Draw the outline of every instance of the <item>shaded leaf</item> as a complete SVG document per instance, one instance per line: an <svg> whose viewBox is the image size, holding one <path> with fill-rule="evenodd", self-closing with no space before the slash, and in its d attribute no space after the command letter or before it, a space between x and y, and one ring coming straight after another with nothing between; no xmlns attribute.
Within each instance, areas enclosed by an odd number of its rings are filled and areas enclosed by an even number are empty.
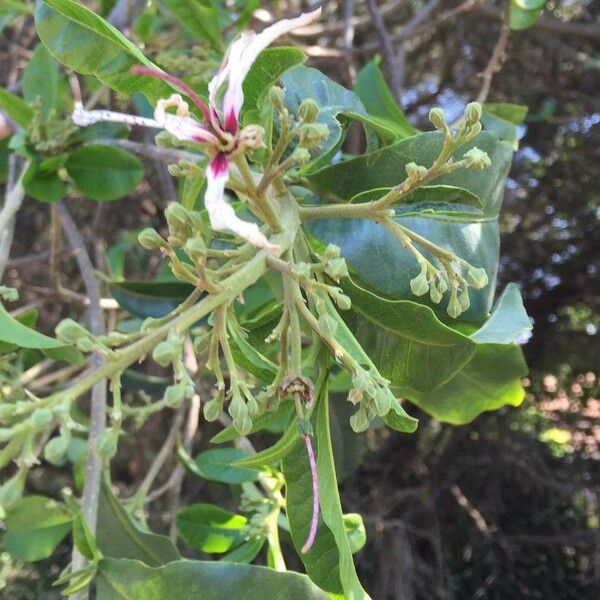
<svg viewBox="0 0 600 600"><path fill-rule="evenodd" d="M37 98L40 101L41 113L44 118L48 117L50 110L57 108L59 93L59 65L51 56L48 51L42 43L38 43L22 75L22 91L24 100L29 103L34 102Z"/></svg>
<svg viewBox="0 0 600 600"><path fill-rule="evenodd" d="M192 36L208 41L215 50L222 50L222 38L219 25L217 9L213 3L208 0L159 0L159 4L164 5L168 10L174 14L184 27Z"/></svg>
<svg viewBox="0 0 600 600"><path fill-rule="evenodd" d="M272 446L254 454L234 461L234 466L251 467L260 467L264 465L272 465L281 460L292 450L299 436L297 421L294 419L287 428L281 438Z"/></svg>
<svg viewBox="0 0 600 600"><path fill-rule="evenodd" d="M254 469L239 467L232 464L235 461L248 456L248 453L243 450L235 448L219 448L217 449L210 449L200 453L193 461L192 465L185 463L188 468L194 465L192 469L195 474L207 480L230 484L239 484L250 481L255 481L258 477L259 471Z"/></svg>
<svg viewBox="0 0 600 600"><path fill-rule="evenodd" d="M22 128L27 128L32 119L33 113L32 109L28 106L26 102L17 96L0 86L0 108L7 114L9 118Z"/></svg>

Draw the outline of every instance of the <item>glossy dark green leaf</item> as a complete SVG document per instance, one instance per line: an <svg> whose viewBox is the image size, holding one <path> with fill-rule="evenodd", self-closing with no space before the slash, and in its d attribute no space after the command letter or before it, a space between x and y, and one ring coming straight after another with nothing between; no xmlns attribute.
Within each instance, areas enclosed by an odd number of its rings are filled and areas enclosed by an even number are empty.
<svg viewBox="0 0 600 600"><path fill-rule="evenodd" d="M32 110L25 101L1 87L0 88L0 108L7 114L9 118L22 128L26 128L29 124L32 118L33 114Z"/></svg>
<svg viewBox="0 0 600 600"><path fill-rule="evenodd" d="M500 139L505 140L511 144L515 150L518 148L518 126L522 124L527 114L528 110L527 106L507 103L485 103L483 107L482 117L481 121L485 129L497 135Z"/></svg>
<svg viewBox="0 0 600 600"><path fill-rule="evenodd" d="M411 394L409 400L438 420L456 425L468 423L485 411L496 410L506 405L517 406L524 400L525 392L520 381L528 372L521 349L516 345L482 344L477 346L476 352L472 360L448 382L431 393L425 394Z"/></svg>
<svg viewBox="0 0 600 600"><path fill-rule="evenodd" d="M303 440L299 439L294 448L283 460L283 470L286 481L286 509L293 542L311 579L330 594L343 594L343 597L359 600L368 597L357 577L352 557L352 551L344 523L344 518L340 501L332 445L329 417L329 401L327 389L320 392L314 420L315 436L313 442L316 447L317 465L319 476L321 516L316 540L310 551L302 555L300 550L307 538L312 512L312 496L309 491L312 487L309 465Z"/></svg>
<svg viewBox="0 0 600 600"><path fill-rule="evenodd" d="M413 135L418 132L409 121L395 100L386 82L380 67L380 57L377 56L369 62L359 71L354 89L369 114L377 118L395 133L397 140Z"/></svg>
<svg viewBox="0 0 600 600"><path fill-rule="evenodd" d="M138 48L109 23L80 3L73 0L37 0L35 12L36 29L41 40L55 58L64 65L83 75L94 75L107 86L128 96L135 92L143 92L151 102L170 95L172 88L162 81L153 78L136 76L130 73L131 66L142 65L155 68L152 62L148 60Z"/></svg>
<svg viewBox="0 0 600 600"><path fill-rule="evenodd" d="M240 531L247 523L246 517L232 513L212 504L193 504L183 507L177 514L176 521L177 531L184 541L192 548L209 553L225 553L241 541Z"/></svg>
<svg viewBox="0 0 600 600"><path fill-rule="evenodd" d="M250 481L255 481L258 477L259 471L255 469L235 466L233 462L249 455L243 450L235 448L218 448L216 449L210 449L202 452L194 459L193 463L195 466L194 472L201 477L210 481L231 484L239 484Z"/></svg>
<svg viewBox="0 0 600 600"><path fill-rule="evenodd" d="M138 561L105 559L100 561L97 600L152 600L181 599L222 600L227 597L248 600L266 600L268 594L273 591L272 600L328 600L327 594L318 588L307 576L292 572L280 572L264 567L223 562L212 562L179 560L159 568L151 568Z"/></svg>
<svg viewBox="0 0 600 600"><path fill-rule="evenodd" d="M71 517L63 505L50 498L37 495L24 497L6 511L4 522L6 530L3 540L4 547L14 560L29 562L40 560L51 556L58 545L71 530Z"/></svg>
<svg viewBox="0 0 600 600"><path fill-rule="evenodd" d="M48 117L50 111L58 106L59 90L59 66L42 43L38 43L22 75L22 90L24 100L29 103L39 100L42 117Z"/></svg>
<svg viewBox="0 0 600 600"><path fill-rule="evenodd" d="M299 436L298 426L295 418L287 428L281 438L273 445L255 454L237 460L232 463L236 466L256 468L266 465L272 465L283 459L293 448Z"/></svg>
<svg viewBox="0 0 600 600"><path fill-rule="evenodd" d="M27 193L38 201L52 203L60 200L66 196L66 184L59 176L57 170L50 170L42 169L40 164L36 162L32 162L29 166L23 177L23 184Z"/></svg>
<svg viewBox="0 0 600 600"><path fill-rule="evenodd" d="M483 326L469 337L478 344L486 343L505 344L520 342L527 338L532 328L531 322L524 307L520 292L516 284L510 282L503 291L496 304L489 319L485 322Z"/></svg>
<svg viewBox="0 0 600 600"><path fill-rule="evenodd" d="M97 541L98 548L105 557L137 559L150 566L158 566L180 559L179 553L168 537L145 532L138 528L109 488L107 484L103 482L101 489L98 512Z"/></svg>
<svg viewBox="0 0 600 600"><path fill-rule="evenodd" d="M132 154L120 148L103 145L90 145L79 148L70 154L65 164L68 174L73 180L76 186L84 195L95 200L115 200L124 196L133 191L143 178L144 170L142 162Z"/></svg>
<svg viewBox="0 0 600 600"><path fill-rule="evenodd" d="M342 143L343 129L336 117L344 113L354 113L367 116L365 109L358 97L354 93L328 78L318 70L301 66L296 66L285 74L282 78L285 94L285 105L292 114L298 115L298 109L302 101L307 98L313 98L321 109L317 122L325 124L329 129L329 136L313 154L320 159L309 164L302 170L306 171L313 170L321 164L325 164Z"/></svg>
<svg viewBox="0 0 600 600"><path fill-rule="evenodd" d="M458 255L475 266L485 268L490 284L481 290L470 290L471 308L460 317L469 320L481 320L487 316L492 305L499 253L499 233L497 219L501 207L505 180L511 163L512 153L510 145L500 141L490 133L483 132L457 153L460 157L470 148L475 146L487 152L493 165L484 171L461 170L435 181L435 185L450 185L463 188L480 198L483 205L482 213L459 205L450 205L442 212L430 211L417 215L411 214L411 206L397 207L395 220L434 243L453 250ZM372 291L382 293L394 299L410 299L429 305L444 315L448 294L439 306L421 298L417 300L410 290L409 281L419 273L419 268L413 256L405 250L393 235L378 224L362 219L319 220L309 224L310 232L325 243L333 243L341 247L344 256L362 284ZM429 167L441 149L441 136L435 132L420 134L369 154L325 168L308 176L308 183L325 198L349 200L358 193L378 188L390 187L399 183L405 178L404 167L410 160Z"/></svg>
<svg viewBox="0 0 600 600"><path fill-rule="evenodd" d="M126 282L109 282L109 288L113 297L119 304L123 308L135 316L142 318L152 317L157 318L163 317L171 312L189 296L194 289L192 285L181 282L158 282L128 281Z"/></svg>
<svg viewBox="0 0 600 600"><path fill-rule="evenodd" d="M218 16L218 12L214 3L209 0L159 0L159 4L165 6L170 12L174 14L184 27L193 37L208 41L213 48L217 50L222 50L222 38L219 25Z"/></svg>
<svg viewBox="0 0 600 600"><path fill-rule="evenodd" d="M475 345L473 341L442 323L430 308L409 300L387 300L364 289L348 278L343 281L344 292L352 299L352 311L343 312L345 319L353 333L380 373L405 395L413 391L427 392L435 389L447 381L471 359L475 351Z"/></svg>

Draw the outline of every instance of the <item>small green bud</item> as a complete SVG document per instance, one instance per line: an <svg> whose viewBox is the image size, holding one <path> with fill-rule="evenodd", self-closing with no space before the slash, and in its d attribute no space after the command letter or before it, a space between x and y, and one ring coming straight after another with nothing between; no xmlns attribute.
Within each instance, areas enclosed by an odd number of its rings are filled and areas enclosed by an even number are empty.
<svg viewBox="0 0 600 600"><path fill-rule="evenodd" d="M352 305L351 299L346 295L338 288L334 288L329 292L338 307L342 310L349 310Z"/></svg>
<svg viewBox="0 0 600 600"><path fill-rule="evenodd" d="M323 255L324 260L327 261L341 257L341 249L337 245L333 244L329 244L326 248Z"/></svg>
<svg viewBox="0 0 600 600"><path fill-rule="evenodd" d="M418 165L413 162L409 162L405 167L406 172L409 179L420 180L424 178L427 174L427 168L421 165Z"/></svg>
<svg viewBox="0 0 600 600"><path fill-rule="evenodd" d="M462 309L459 301L456 294L455 290L451 295L450 300L447 307L447 312L450 317L456 318L462 313Z"/></svg>
<svg viewBox="0 0 600 600"><path fill-rule="evenodd" d="M7 302L14 302L18 300L19 296L18 292L15 288L4 286L0 286L0 299L1 299Z"/></svg>
<svg viewBox="0 0 600 600"><path fill-rule="evenodd" d="M318 322L318 326L321 333L326 336L330 337L334 337L337 330L338 324L335 318L328 314L324 314L319 317Z"/></svg>
<svg viewBox="0 0 600 600"><path fill-rule="evenodd" d="M222 410L222 403L218 399L214 398L209 401L204 405L203 410L204 416L207 422L213 422L217 420Z"/></svg>
<svg viewBox="0 0 600 600"><path fill-rule="evenodd" d="M248 398L247 403L248 413L250 417L254 417L259 415L262 412L260 407L257 401L253 398Z"/></svg>
<svg viewBox="0 0 600 600"><path fill-rule="evenodd" d="M470 285L476 289L481 289L485 287L488 283L488 277L486 272L484 268L473 268L473 267L468 270L467 276L467 280Z"/></svg>
<svg viewBox="0 0 600 600"><path fill-rule="evenodd" d="M180 177L184 175L183 169L178 165L180 164L169 164L168 166L167 164L167 169L170 175L174 177Z"/></svg>
<svg viewBox="0 0 600 600"><path fill-rule="evenodd" d="M198 261L203 259L206 255L206 244L202 238L189 238L184 247L184 251L189 258L194 261Z"/></svg>
<svg viewBox="0 0 600 600"><path fill-rule="evenodd" d="M116 454L118 443L118 432L110 428L101 435L97 442L96 451L99 457L103 460L109 460Z"/></svg>
<svg viewBox="0 0 600 600"><path fill-rule="evenodd" d="M176 147L176 137L166 131L162 131L155 135L155 143L159 146L165 148L171 148Z"/></svg>
<svg viewBox="0 0 600 600"><path fill-rule="evenodd" d="M0 506L4 509L9 508L17 502L22 496L27 475L27 469L23 469L18 471L15 475L3 484L0 488Z"/></svg>
<svg viewBox="0 0 600 600"><path fill-rule="evenodd" d="M350 417L350 425L354 432L359 433L363 432L368 429L369 425L369 420L365 412L362 407Z"/></svg>
<svg viewBox="0 0 600 600"><path fill-rule="evenodd" d="M165 211L165 216L168 224L170 228L173 227L177 228L180 227L186 227L188 224L188 212L180 203L176 202L171 202L167 207Z"/></svg>
<svg viewBox="0 0 600 600"><path fill-rule="evenodd" d="M29 419L30 423L37 430L46 428L53 420L53 415L51 410L47 408L36 408L32 414Z"/></svg>
<svg viewBox="0 0 600 600"><path fill-rule="evenodd" d="M60 435L60 436L52 438L46 445L44 451L44 458L50 463L57 466L61 465L68 448L70 441L69 436Z"/></svg>
<svg viewBox="0 0 600 600"><path fill-rule="evenodd" d="M310 151L305 148L297 147L291 155L296 163L301 165L305 164L309 162L311 158Z"/></svg>
<svg viewBox="0 0 600 600"><path fill-rule="evenodd" d="M343 277L348 277L349 274L346 262L344 258L340 257L341 258L330 259L326 264L325 271L327 275L337 282Z"/></svg>
<svg viewBox="0 0 600 600"><path fill-rule="evenodd" d="M393 398L389 390L383 388L379 388L373 399L376 412L378 416L382 417L386 415L390 410Z"/></svg>
<svg viewBox="0 0 600 600"><path fill-rule="evenodd" d="M467 167L479 170L483 170L487 168L492 164L487 153L475 147L470 150L464 154L463 158L467 160Z"/></svg>
<svg viewBox="0 0 600 600"><path fill-rule="evenodd" d="M105 341L106 345L111 346L118 346L128 342L130 340L129 336L117 331L113 331L106 336Z"/></svg>
<svg viewBox="0 0 600 600"><path fill-rule="evenodd" d="M322 144L329 136L329 130L326 124L318 123L306 123L300 127L299 136L299 146L303 148L312 149L316 148Z"/></svg>
<svg viewBox="0 0 600 600"><path fill-rule="evenodd" d="M410 280L410 285L412 293L417 296L421 296L425 294L429 291L430 286L427 278L427 274L426 270L422 270L419 275L414 278Z"/></svg>
<svg viewBox="0 0 600 600"><path fill-rule="evenodd" d="M442 299L443 295L440 291L436 285L432 285L429 287L430 297L431 301L436 304L438 304Z"/></svg>
<svg viewBox="0 0 600 600"><path fill-rule="evenodd" d="M83 327L72 319L68 318L60 322L55 329L56 336L62 341L74 343L80 338L89 336L89 332Z"/></svg>
<svg viewBox="0 0 600 600"><path fill-rule="evenodd" d="M171 408L175 408L181 405L185 398L185 385L179 384L175 384L177 385L172 385L166 388L164 395L164 401L167 406Z"/></svg>
<svg viewBox="0 0 600 600"><path fill-rule="evenodd" d="M176 360L181 356L182 348L182 340L179 338L172 339L161 342L155 347L152 353L152 356L155 362L164 367L168 366L171 363Z"/></svg>
<svg viewBox="0 0 600 600"><path fill-rule="evenodd" d="M461 312L464 312L468 310L470 306L470 301L468 289L464 288L466 289L460 291L458 295L458 300L461 308Z"/></svg>
<svg viewBox="0 0 600 600"><path fill-rule="evenodd" d="M84 337L82 336L76 340L75 346L82 352L87 353L92 352L95 348L94 341L89 337Z"/></svg>
<svg viewBox="0 0 600 600"><path fill-rule="evenodd" d="M480 121L482 114L482 107L480 103L476 102L470 102L466 107L464 112L465 120L470 125L474 124Z"/></svg>
<svg viewBox="0 0 600 600"><path fill-rule="evenodd" d="M160 235L157 231L152 228L144 228L138 235L138 241L141 246L149 250L157 249L163 247L167 245L164 239Z"/></svg>
<svg viewBox="0 0 600 600"><path fill-rule="evenodd" d="M360 403L363 399L364 397L364 393L362 389L356 388L352 388L349 392L348 397L348 401L352 403L352 404L356 404Z"/></svg>
<svg viewBox="0 0 600 600"><path fill-rule="evenodd" d="M301 103L299 107L299 114L305 123L312 123L316 120L318 116L320 111L319 107L315 101L311 98L305 98Z"/></svg>
<svg viewBox="0 0 600 600"><path fill-rule="evenodd" d="M242 421L246 415L248 417L248 410L246 405L239 395L234 395L234 396L230 403L228 408L228 412L234 421Z"/></svg>
<svg viewBox="0 0 600 600"><path fill-rule="evenodd" d="M201 214L197 211L188 211L188 217L194 231L194 232L199 233L203 227L202 218Z"/></svg>
<svg viewBox="0 0 600 600"><path fill-rule="evenodd" d="M236 430L242 435L247 435L251 432L253 423L252 424L252 420L248 414L246 414L237 419L233 419L233 424Z"/></svg>
<svg viewBox="0 0 600 600"><path fill-rule="evenodd" d="M302 262L298 263L292 265L292 273L297 279L306 281L310 279L311 267L309 263Z"/></svg>
<svg viewBox="0 0 600 600"><path fill-rule="evenodd" d="M436 279L435 284L438 290L441 294L444 294L448 289L448 284L445 278L439 275Z"/></svg>
<svg viewBox="0 0 600 600"><path fill-rule="evenodd" d="M277 86L272 86L269 90L269 99L274 108L278 111L283 111L284 107L284 103L285 95L284 91L281 87Z"/></svg>
<svg viewBox="0 0 600 600"><path fill-rule="evenodd" d="M429 113L429 119L436 129L443 131L445 131L448 127L446 122L445 115L444 111L440 108L435 107L431 109Z"/></svg>
<svg viewBox="0 0 600 600"><path fill-rule="evenodd" d="M357 388L362 390L371 398L375 396L377 392L377 389L373 382L372 378L366 370L360 369L352 378L353 385Z"/></svg>

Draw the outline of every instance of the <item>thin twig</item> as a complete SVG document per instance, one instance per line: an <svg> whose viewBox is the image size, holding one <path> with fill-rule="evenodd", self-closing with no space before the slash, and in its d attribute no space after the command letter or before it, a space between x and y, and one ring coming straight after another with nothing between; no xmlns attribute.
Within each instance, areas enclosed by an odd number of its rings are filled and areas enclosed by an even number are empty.
<svg viewBox="0 0 600 600"><path fill-rule="evenodd" d="M109 145L119 147L129 151L143 158L158 161L170 163L176 163L183 159L191 161L195 163L200 160L203 156L187 151L161 147L156 145L136 142L129 140L123 139L101 138L93 141L93 144L98 144Z"/></svg>
<svg viewBox="0 0 600 600"><path fill-rule="evenodd" d="M401 102L402 88L401 82L398 76L399 72L396 58L390 38L386 30L381 10L377 4L376 0L366 0L368 8L372 18L379 42L380 47L387 64L390 83L390 88L397 102Z"/></svg>
<svg viewBox="0 0 600 600"><path fill-rule="evenodd" d="M106 427L106 380L102 379L92 387L91 396L90 421L88 440L88 451L85 474L85 480L81 503L83 515L92 533L95 532L97 520L98 502L103 464L101 459L96 452L97 441L104 432ZM90 332L96 336L105 335L106 331L104 319L100 302L100 288L94 274L94 268L88 255L82 238L75 224L66 207L60 202L56 206L61 225L72 248L81 273L88 298L90 302L89 312L90 316ZM84 567L85 559L74 546L72 557L72 570L76 571ZM97 369L103 366L104 360L100 353L94 352L91 358L92 368ZM84 600L89 597L87 589L74 596L78 600Z"/></svg>
<svg viewBox="0 0 600 600"><path fill-rule="evenodd" d="M505 0L504 15L499 36L493 50L492 54L488 63L481 75L482 79L482 84L477 98L477 102L484 104L489 94L492 79L495 73L500 70L506 58L506 51L510 34L510 1Z"/></svg>

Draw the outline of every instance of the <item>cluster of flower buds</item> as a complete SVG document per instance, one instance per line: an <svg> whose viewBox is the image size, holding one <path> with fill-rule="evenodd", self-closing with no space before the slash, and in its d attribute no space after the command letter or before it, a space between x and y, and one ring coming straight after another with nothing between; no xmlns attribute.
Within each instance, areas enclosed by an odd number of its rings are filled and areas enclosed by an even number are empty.
<svg viewBox="0 0 600 600"><path fill-rule="evenodd" d="M349 392L348 400L354 404L358 405L358 410L350 417L350 424L353 430L358 433L366 430L369 426L370 421L376 417L384 417L389 411L392 405L396 400L394 395L389 388L389 381L383 378L377 373L370 372L357 365L352 380L353 387Z"/></svg>

